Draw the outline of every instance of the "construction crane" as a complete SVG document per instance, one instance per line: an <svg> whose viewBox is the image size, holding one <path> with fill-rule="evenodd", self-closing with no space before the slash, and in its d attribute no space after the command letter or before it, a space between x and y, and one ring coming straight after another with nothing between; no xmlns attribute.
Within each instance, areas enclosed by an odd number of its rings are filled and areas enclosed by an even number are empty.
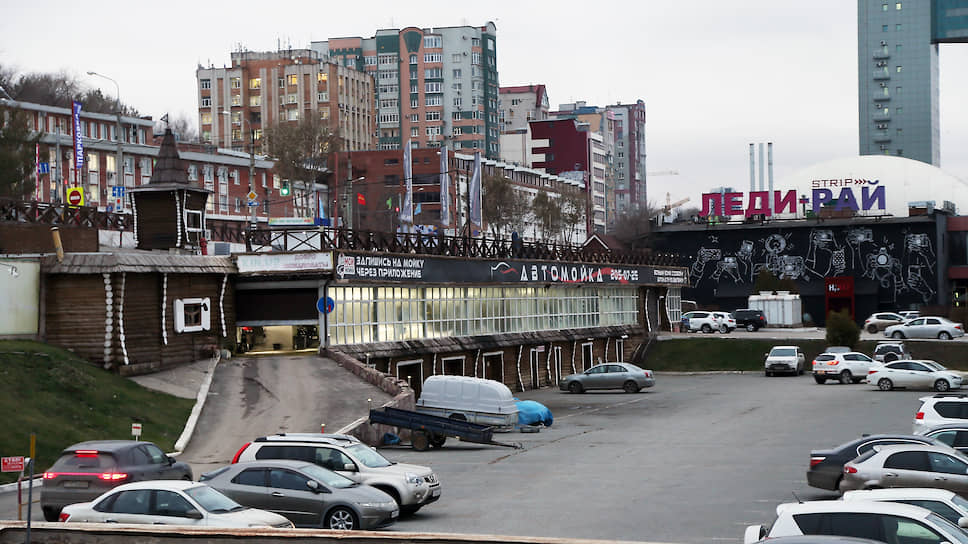
<svg viewBox="0 0 968 544"><path fill-rule="evenodd" d="M656 219L662 216L670 216L673 210L681 206L690 200L689 196L674 202L671 201L671 194L667 192L666 203L663 207L656 211L649 219Z"/></svg>

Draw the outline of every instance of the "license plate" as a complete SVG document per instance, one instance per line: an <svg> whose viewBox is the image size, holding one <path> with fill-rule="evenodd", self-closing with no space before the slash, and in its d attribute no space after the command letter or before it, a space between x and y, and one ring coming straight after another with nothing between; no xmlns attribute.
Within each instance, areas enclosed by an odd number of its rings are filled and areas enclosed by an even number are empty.
<svg viewBox="0 0 968 544"><path fill-rule="evenodd" d="M66 481L62 484L64 488L88 488L90 482L84 481Z"/></svg>
<svg viewBox="0 0 968 544"><path fill-rule="evenodd" d="M441 492L440 488L433 488L431 492L432 497L436 497L440 496Z"/></svg>
<svg viewBox="0 0 968 544"><path fill-rule="evenodd" d="M395 509L391 513L391 518L397 518L399 514L399 511Z"/></svg>

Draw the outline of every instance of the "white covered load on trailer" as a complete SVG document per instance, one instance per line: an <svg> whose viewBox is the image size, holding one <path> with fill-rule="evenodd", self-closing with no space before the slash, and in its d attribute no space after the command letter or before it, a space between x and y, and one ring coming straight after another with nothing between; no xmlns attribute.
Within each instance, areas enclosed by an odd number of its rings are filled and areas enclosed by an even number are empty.
<svg viewBox="0 0 968 544"><path fill-rule="evenodd" d="M494 380L462 376L431 376L424 381L420 397L416 402L416 411L418 412L491 426L498 430L511 430L518 424L518 409L511 391L506 385Z"/></svg>

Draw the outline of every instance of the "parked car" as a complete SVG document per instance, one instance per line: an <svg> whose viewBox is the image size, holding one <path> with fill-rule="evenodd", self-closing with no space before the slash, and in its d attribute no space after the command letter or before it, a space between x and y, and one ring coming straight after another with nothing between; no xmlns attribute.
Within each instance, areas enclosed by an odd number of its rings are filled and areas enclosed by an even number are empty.
<svg viewBox="0 0 968 544"><path fill-rule="evenodd" d="M282 433L275 435L260 437L242 446L232 459L232 464L255 460L280 459L298 460L313 463L338 473L358 483L370 485L390 495L398 503L401 514L411 514L441 497L441 485L435 473L428 467L392 462L373 449L352 436L337 434L303 433Z"/></svg>
<svg viewBox="0 0 968 544"><path fill-rule="evenodd" d="M812 365L814 379L819 384L823 384L829 379L837 379L843 384L858 383L864 380L874 362L871 358L861 352L847 352L845 353L821 353L813 360Z"/></svg>
<svg viewBox="0 0 968 544"><path fill-rule="evenodd" d="M518 424L519 412L512 393L508 387L499 381L466 376L448 375L435 375L427 378L422 386L420 395L414 406L417 412L491 426L497 429L511 430Z"/></svg>
<svg viewBox="0 0 968 544"><path fill-rule="evenodd" d="M957 423L947 423L934 426L922 430L924 437L933 439L957 450L963 453L968 453L968 418L958 418L962 420Z"/></svg>
<svg viewBox="0 0 968 544"><path fill-rule="evenodd" d="M847 353L853 351L852 347L846 346L828 346L824 349L823 353Z"/></svg>
<svg viewBox="0 0 968 544"><path fill-rule="evenodd" d="M882 341L877 344L875 348L872 356L875 361L886 363L901 359L913 359L903 342L891 341Z"/></svg>
<svg viewBox="0 0 968 544"><path fill-rule="evenodd" d="M847 502L856 501L878 501L902 503L925 508L943 517L955 525L968 524L968 500L951 491L934 488L892 488L888 489L856 490L844 493L842 499Z"/></svg>
<svg viewBox="0 0 968 544"><path fill-rule="evenodd" d="M808 485L816 488L837 491L844 473L843 468L845 464L860 455L871 450L876 446L896 444L939 444L934 440L925 436L911 435L878 434L863 436L830 449L822 450L811 450L810 455L810 465L807 471L806 476Z"/></svg>
<svg viewBox="0 0 968 544"><path fill-rule="evenodd" d="M559 388L563 391L568 391L572 393L582 393L588 390L609 389L622 389L628 393L637 393L640 389L655 386L654 376L651 370L645 370L629 363L611 362L593 366L583 372L566 376L559 381Z"/></svg>
<svg viewBox="0 0 968 544"><path fill-rule="evenodd" d="M704 333L712 333L720 330L722 324L722 319L725 314L724 312L700 311L693 311L684 315L684 320L685 330L688 332L700 331Z"/></svg>
<svg viewBox="0 0 968 544"><path fill-rule="evenodd" d="M844 465L844 475L840 484L840 490L845 492L853 490L904 487L929 487L945 489L961 494L968 494L968 457L947 446L941 445L909 444L879 446L861 455Z"/></svg>
<svg viewBox="0 0 968 544"><path fill-rule="evenodd" d="M754 332L760 329L768 326L768 322L762 310L756 309L750 309L738 309L731 313L738 327L744 328L750 332Z"/></svg>
<svg viewBox="0 0 968 544"><path fill-rule="evenodd" d="M356 482L314 463L286 460L263 460L233 464L205 474L199 479L241 504L275 512L286 517L296 526L346 530L368 530L385 527L395 523L399 515L399 508L393 497L374 487Z"/></svg>
<svg viewBox="0 0 968 544"><path fill-rule="evenodd" d="M920 317L920 312L916 310L910 310L908 311L898 311L897 313L903 317L907 320L914 319Z"/></svg>
<svg viewBox="0 0 968 544"><path fill-rule="evenodd" d="M189 481L178 481L154 480L121 485L103 494L93 501L68 505L63 508L59 517L62 522L79 522L199 526L240 528L253 527L293 527L292 521L283 516L272 512L243 506L206 484Z"/></svg>
<svg viewBox="0 0 968 544"><path fill-rule="evenodd" d="M912 542L938 544L945 542L952 544L968 544L968 534L941 516L921 507L888 502L838 501L825 500L782 504L777 507L777 518L769 529L761 525L748 526L744 535L744 544L750 544L769 537L771 543L773 538L798 535L832 535L870 539L878 542L891 543Z"/></svg>
<svg viewBox="0 0 968 544"><path fill-rule="evenodd" d="M898 360L885 364L872 366L867 377L867 382L872 385L876 385L880 390L887 391L897 388L920 388L933 389L940 392L961 388L962 377L948 370L937 362L926 360Z"/></svg>
<svg viewBox="0 0 968 544"><path fill-rule="evenodd" d="M765 375L769 377L781 372L786 373L791 373L795 375L802 375L804 371L805 357L803 353L798 346L774 346L769 353L765 355Z"/></svg>
<svg viewBox="0 0 968 544"><path fill-rule="evenodd" d="M889 326L884 331L884 335L895 339L918 338L937 338L943 340L949 340L956 337L964 336L964 326L960 323L956 323L941 317L918 317L901 324Z"/></svg>
<svg viewBox="0 0 968 544"><path fill-rule="evenodd" d="M737 328L737 323L734 317L730 313L722 312L712 312L714 317L719 323L718 331L721 333L726 334L730 333Z"/></svg>
<svg viewBox="0 0 968 544"><path fill-rule="evenodd" d="M952 423L959 423L964 424L968 423L968 395L960 394L937 394L932 396L918 398L921 404L916 412L913 424L913 430L915 434L924 434L941 425Z"/></svg>
<svg viewBox="0 0 968 544"><path fill-rule="evenodd" d="M193 480L193 474L190 466L167 455L153 442L126 440L101 440L77 443L65 449L57 460L43 475L40 504L46 521L57 521L62 508L67 505L89 501L120 485L143 480Z"/></svg>
<svg viewBox="0 0 968 544"><path fill-rule="evenodd" d="M896 325L904 323L907 319L898 313L890 312L880 312L870 315L865 321L863 327L866 331L873 334L883 330L892 325Z"/></svg>

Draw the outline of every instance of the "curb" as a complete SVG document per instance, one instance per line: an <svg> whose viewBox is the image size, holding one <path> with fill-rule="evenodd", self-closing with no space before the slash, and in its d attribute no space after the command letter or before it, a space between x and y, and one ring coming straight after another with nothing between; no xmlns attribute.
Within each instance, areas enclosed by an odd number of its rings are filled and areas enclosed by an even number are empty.
<svg viewBox="0 0 968 544"><path fill-rule="evenodd" d="M220 362L221 356L220 352L216 350L216 355L212 357L212 362L209 368L208 373L199 390L197 395L195 404L187 421L182 433L174 445L174 451L168 455L177 456L183 452L192 436L205 403L210 389L216 366Z"/></svg>
<svg viewBox="0 0 968 544"><path fill-rule="evenodd" d="M4 493L16 491L17 487L17 482L1 485L0 486L0 493ZM42 480L42 476L35 476L33 486L34 488L39 490ZM28 481L26 477L21 483L24 487L26 489Z"/></svg>

